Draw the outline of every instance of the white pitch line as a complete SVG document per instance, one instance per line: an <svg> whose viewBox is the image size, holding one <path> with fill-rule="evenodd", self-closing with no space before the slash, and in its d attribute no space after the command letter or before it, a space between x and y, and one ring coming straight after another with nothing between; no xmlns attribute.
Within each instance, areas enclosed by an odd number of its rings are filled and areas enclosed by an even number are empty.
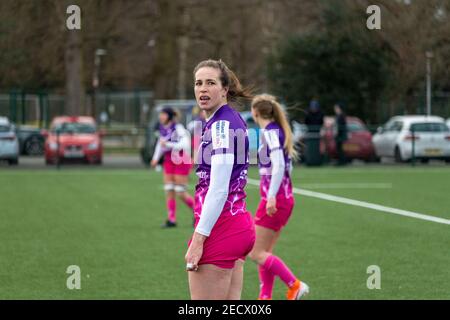
<svg viewBox="0 0 450 320"><path fill-rule="evenodd" d="M390 183L315 183L311 184L304 184L303 187L309 189L388 189L392 188L392 184Z"/></svg>
<svg viewBox="0 0 450 320"><path fill-rule="evenodd" d="M321 193L297 188L293 188L293 192L300 195L312 197L321 199L331 201L357 206L379 211L386 212L399 215L442 224L450 225L450 220L414 212L380 205L362 201ZM248 182L254 185L259 185L259 180L249 179L248 178Z"/></svg>

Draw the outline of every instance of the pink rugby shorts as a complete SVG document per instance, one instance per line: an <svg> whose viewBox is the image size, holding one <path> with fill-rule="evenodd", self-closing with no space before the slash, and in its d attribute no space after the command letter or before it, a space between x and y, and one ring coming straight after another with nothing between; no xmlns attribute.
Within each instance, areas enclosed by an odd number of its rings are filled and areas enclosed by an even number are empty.
<svg viewBox="0 0 450 320"><path fill-rule="evenodd" d="M255 216L255 225L263 227L276 231L276 232L282 229L287 223L292 213L295 202L294 197L287 199L284 197L277 197L276 206L277 210L274 215L268 217L266 208L267 200L261 200L257 209Z"/></svg>
<svg viewBox="0 0 450 320"><path fill-rule="evenodd" d="M228 269L234 268L235 261L239 259L245 260L246 256L251 252L255 242L255 232L252 215L248 212L243 214L238 214L234 216L222 213L213 228L209 237L205 240L203 248L203 253L198 265L207 264L212 264L218 267ZM196 215L195 227L200 219ZM191 238L188 245L192 242Z"/></svg>
<svg viewBox="0 0 450 320"><path fill-rule="evenodd" d="M192 167L192 163L186 163L176 164L170 159L171 158L166 156L163 163L164 173L170 175L182 175L186 176L190 174L190 171Z"/></svg>

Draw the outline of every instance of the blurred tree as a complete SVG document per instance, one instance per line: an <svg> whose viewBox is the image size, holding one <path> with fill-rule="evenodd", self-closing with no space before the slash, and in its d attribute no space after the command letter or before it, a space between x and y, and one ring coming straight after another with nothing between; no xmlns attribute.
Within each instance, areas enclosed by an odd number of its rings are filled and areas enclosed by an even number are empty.
<svg viewBox="0 0 450 320"><path fill-rule="evenodd" d="M432 50L435 57L432 64L433 84L436 90L450 90L450 28L449 24L450 4L449 0L411 0L406 3L402 0L376 0L382 11L382 30L369 32L366 27L366 9L372 0L246 0L213 1L203 0L50 0L1 0L0 5L0 88L4 91L14 87L33 89L42 88L63 93L69 90L68 83L77 83L76 92L92 89L95 51L100 48L107 50L107 55L102 59L100 89L109 90L144 88L153 90L156 98L192 97L192 70L199 61L209 58L221 58L234 69L244 84L255 85L258 91L271 91L268 69L277 70L275 60L267 64L268 57L280 57L280 44L291 38L309 39L309 45L321 45L317 50L301 51L312 56L314 52L322 52L324 59L328 57L326 53L348 60L336 65L335 60L322 62L319 67L338 74L346 73L341 83L351 82L355 91L359 89L349 76L361 81L358 86L374 86L373 91L364 90L360 98L351 96L355 103L364 97L364 110L360 112L372 119L380 96L368 97L368 92L382 91L393 104L409 96L409 110L413 111L417 94L425 91L425 50ZM385 74L394 79L389 86L372 79L366 79L362 70L346 71L347 66L354 68L363 60L361 55L351 50L362 50L367 53L368 66L364 70L376 69L379 60L366 50L366 46L394 59ZM69 3L80 5L82 12L82 30L72 37L65 27L66 7ZM90 112L79 105L89 106L89 101L73 103L82 112ZM311 79L310 92L332 91L319 87L313 90L312 85L317 80ZM298 57L293 57L292 65L298 64ZM321 73L314 69L313 78ZM302 99L291 103L306 103Z"/></svg>
<svg viewBox="0 0 450 320"><path fill-rule="evenodd" d="M339 28L340 25L351 24L355 17L341 2L328 2L321 18L324 26L322 31L299 36L293 36L282 44L279 50L269 60L269 77L273 80L274 91L290 105L301 106L292 110L294 117L303 117L302 112L313 98L318 99L326 112L331 113L334 103L341 101L347 105L347 113L355 115L368 120L376 121L377 116L376 112L378 103L389 83L389 77L390 57L379 43L362 32L349 32L344 28Z"/></svg>
<svg viewBox="0 0 450 320"><path fill-rule="evenodd" d="M391 84L389 100L392 101L392 107L404 101L406 112L411 113L417 112L419 102L416 96L425 94L425 66L426 62L425 51L432 51L434 55L432 66L433 82L434 89L449 91L450 67L450 0L432 0L428 1L414 0L407 1L403 0L379 0L375 2L381 7L382 23L381 30L367 34L383 43L384 49L392 53L394 58L390 71L395 79ZM361 20L366 18L363 11L374 1L365 0L349 1L349 7L361 13Z"/></svg>

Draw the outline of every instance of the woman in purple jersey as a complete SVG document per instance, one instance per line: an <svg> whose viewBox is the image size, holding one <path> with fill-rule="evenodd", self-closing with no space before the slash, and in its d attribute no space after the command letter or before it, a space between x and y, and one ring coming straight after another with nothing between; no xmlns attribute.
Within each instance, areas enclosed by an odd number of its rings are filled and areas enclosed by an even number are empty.
<svg viewBox="0 0 450 320"><path fill-rule="evenodd" d="M279 277L288 286L287 300L297 300L309 292L309 288L304 282L300 282L280 258L271 254L282 229L287 223L294 207L294 199L290 175L291 169L291 157L295 156L291 129L281 106L273 96L265 94L257 96L253 99L251 109L253 118L262 130L261 143L258 153L258 164L261 178L260 185L261 200L255 215L256 235L255 245L249 257L259 265L260 287L259 300L271 300L275 275Z"/></svg>
<svg viewBox="0 0 450 320"><path fill-rule="evenodd" d="M253 247L255 239L255 232L251 214L247 211L245 202L246 194L244 188L247 182L248 156L248 139L245 122L238 113L227 104L241 98L251 99L250 93L243 88L235 75L222 61L206 60L197 65L194 71L195 85L195 95L199 106L206 114L206 123L203 129L202 137L196 160L198 167L196 172L199 178L196 188L194 213L196 218L195 231L189 243L189 247L185 256L191 299L240 299L243 281L243 265L245 257Z"/></svg>
<svg viewBox="0 0 450 320"><path fill-rule="evenodd" d="M182 124L177 122L177 114L171 107L166 107L160 112L159 117L160 124L159 131L160 136L150 166L155 167L163 155L164 157L163 167L164 169L164 189L166 193L166 203L168 211L168 217L163 227L167 228L176 227L176 195L192 210L194 206L194 199L190 196L186 190L188 179L192 165L190 154L190 143L189 134Z"/></svg>

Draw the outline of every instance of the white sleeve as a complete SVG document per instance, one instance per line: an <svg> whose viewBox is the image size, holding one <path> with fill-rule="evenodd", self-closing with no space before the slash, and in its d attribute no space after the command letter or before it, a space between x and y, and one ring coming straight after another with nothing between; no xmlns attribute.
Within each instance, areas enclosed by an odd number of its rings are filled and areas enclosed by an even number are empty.
<svg viewBox="0 0 450 320"><path fill-rule="evenodd" d="M263 133L267 144L270 151L272 151L278 149L282 149L279 138L279 133L277 129L273 129L271 130L264 130Z"/></svg>
<svg viewBox="0 0 450 320"><path fill-rule="evenodd" d="M161 157L163 153L163 152L159 139L158 140L158 141L156 145L152 160L152 161L154 160L159 161L159 160Z"/></svg>
<svg viewBox="0 0 450 320"><path fill-rule="evenodd" d="M183 125L177 123L176 127L176 131L179 138L179 142L167 142L166 145L169 148L177 151L182 150L189 150L190 148L190 137L189 132L185 129Z"/></svg>
<svg viewBox="0 0 450 320"><path fill-rule="evenodd" d="M229 190L229 185L234 162L234 154L216 154L211 157L211 164L210 185L204 201L201 214L200 219L195 231L205 236L209 236L214 226L222 211L228 196Z"/></svg>
<svg viewBox="0 0 450 320"><path fill-rule="evenodd" d="M270 152L270 158L272 167L270 184L268 192L268 198L272 197L276 197L277 194L284 176L285 166L284 153L282 149L277 149Z"/></svg>
<svg viewBox="0 0 450 320"><path fill-rule="evenodd" d="M190 122L189 122L187 126L187 130L190 132L193 132L195 127L195 120L194 120Z"/></svg>

